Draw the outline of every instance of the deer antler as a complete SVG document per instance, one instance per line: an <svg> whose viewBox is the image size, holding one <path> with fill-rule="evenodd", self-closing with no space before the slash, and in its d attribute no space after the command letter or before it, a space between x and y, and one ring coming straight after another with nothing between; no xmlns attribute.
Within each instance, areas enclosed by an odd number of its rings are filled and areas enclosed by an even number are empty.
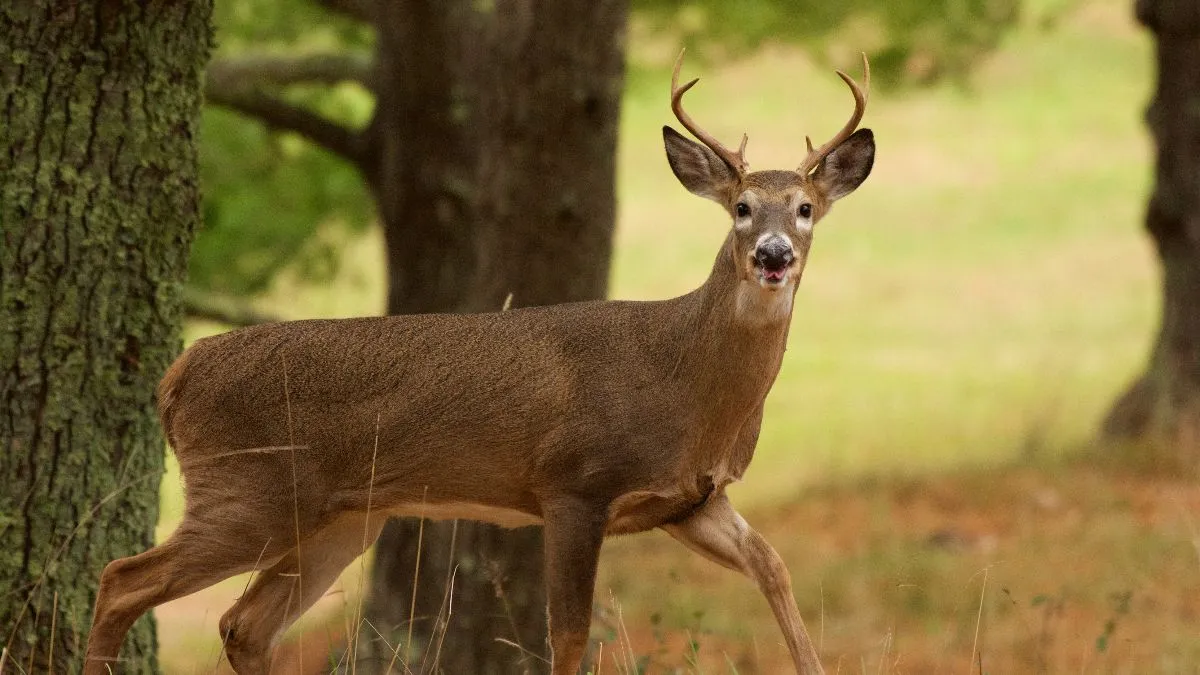
<svg viewBox="0 0 1200 675"><path fill-rule="evenodd" d="M855 100L855 109L846 125L829 141L814 151L811 139L806 136L808 155L796 171L803 176L808 176L827 155L854 133L864 114L870 86L870 75L869 64L865 53L862 53L865 91L850 77L840 70L835 71L849 87Z"/></svg>
<svg viewBox="0 0 1200 675"><path fill-rule="evenodd" d="M740 174L745 174L749 167L744 155L748 137L744 134L739 150L735 153L722 144L696 124L684 110L682 104L682 98L685 93L698 82L698 78L691 81L681 87L677 86L684 55L686 49L682 49L677 59L674 68L671 85L671 107L676 117L683 126L716 154L728 165Z"/></svg>

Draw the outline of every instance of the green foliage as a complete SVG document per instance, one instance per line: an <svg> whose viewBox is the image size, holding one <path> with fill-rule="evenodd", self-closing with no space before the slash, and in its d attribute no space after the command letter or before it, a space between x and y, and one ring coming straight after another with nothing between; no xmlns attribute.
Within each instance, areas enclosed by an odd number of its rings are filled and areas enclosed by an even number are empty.
<svg viewBox="0 0 1200 675"><path fill-rule="evenodd" d="M368 224L373 205L356 168L295 134L274 132L260 122L209 104L204 111L201 138L201 175L205 193L202 230L198 234L191 257L190 284L205 290L238 295L262 292L281 269L293 265L309 281L325 281L337 268L338 253L347 236ZM231 57L250 52L310 53L361 50L372 45L372 31L362 24L333 15L307 0L243 0L219 3L215 18L220 45L215 58ZM282 97L354 129L367 122L373 102L369 93L356 85L331 87L293 86Z"/></svg>
<svg viewBox="0 0 1200 675"><path fill-rule="evenodd" d="M203 117L201 170L206 196L203 206L203 227L192 250L190 283L203 289L232 294L245 294L263 291L277 272L294 263L309 280L326 280L336 269L336 256L345 235L366 225L372 206L358 172L341 159L319 149L294 134L278 134L235 113L208 106Z"/></svg>
<svg viewBox="0 0 1200 675"><path fill-rule="evenodd" d="M906 82L926 83L942 77L961 80L981 56L994 49L1005 32L1015 25L1022 0L848 0L841 2L803 0L635 0L635 5L657 30L679 31L685 44L716 44L737 51L747 51L769 42L789 42L807 45L816 56L849 66L853 55L864 50L871 59L874 72L885 85Z"/></svg>
<svg viewBox="0 0 1200 675"><path fill-rule="evenodd" d="M214 17L219 43L218 55L253 50L289 51L297 49L328 50L343 48L367 48L373 44L373 30L364 24L325 10L314 0L225 0L216 4Z"/></svg>

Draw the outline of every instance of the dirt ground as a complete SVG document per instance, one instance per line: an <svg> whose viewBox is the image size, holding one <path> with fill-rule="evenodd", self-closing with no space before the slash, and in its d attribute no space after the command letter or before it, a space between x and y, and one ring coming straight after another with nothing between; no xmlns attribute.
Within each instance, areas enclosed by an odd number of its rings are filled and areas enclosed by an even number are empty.
<svg viewBox="0 0 1200 675"><path fill-rule="evenodd" d="M1075 464L1041 468L1023 467L910 479L878 480L808 489L783 506L747 513L748 520L776 546L793 573L794 589L810 632L830 673L1200 673L1200 481L1173 475ZM650 533L607 542L597 589L594 635L602 644L600 673L789 673L791 665L768 607L751 583L689 553L664 535ZM198 663L197 648L168 636L194 633L201 614L210 625L241 590L228 584L166 606L159 616L167 672L228 672L216 659L215 630ZM329 649L345 642L353 582L344 581L303 629L278 648L274 673L296 673L302 657L308 673L330 672Z"/></svg>

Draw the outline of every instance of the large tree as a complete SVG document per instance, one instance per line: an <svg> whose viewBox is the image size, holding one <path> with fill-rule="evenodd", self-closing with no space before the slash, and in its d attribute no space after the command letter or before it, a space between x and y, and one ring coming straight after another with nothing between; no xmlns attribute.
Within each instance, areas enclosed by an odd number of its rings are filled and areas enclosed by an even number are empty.
<svg viewBox="0 0 1200 675"><path fill-rule="evenodd" d="M202 74L211 46L210 2L113 3L100 0L18 0L0 5L0 282L0 602L1 672L77 672L101 568L111 560L152 546L164 452L153 401L154 386L180 348L181 295L191 239L199 220L196 138ZM149 616L136 626L123 651L127 673L156 671L154 625Z"/></svg>
<svg viewBox="0 0 1200 675"><path fill-rule="evenodd" d="M622 91L625 0L575 0L570 2L430 0L427 1L330 4L374 25L378 36L374 63L330 57L293 61L254 57L215 64L209 94L213 101L252 115L275 127L295 131L347 160L361 171L375 198L387 245L389 313L496 311L511 294L514 307L600 298L605 295L614 221L615 150L619 100ZM377 549L367 617L384 638L365 641L378 664L386 665L411 631L413 642L402 646L401 659L455 673L502 673L541 670L544 664L546 620L541 575L541 532L533 527L509 532L486 524L394 522L385 530ZM369 83L376 96L374 116L363 130L353 130L245 84L289 80L303 73L315 79L353 79ZM448 612L447 593L452 583L454 612Z"/></svg>
<svg viewBox="0 0 1200 675"><path fill-rule="evenodd" d="M1145 219L1146 228L1156 246L1163 268L1161 325L1146 370L1115 404L1106 421L1105 430L1110 436L1147 440L1160 445L1193 467L1200 458L1200 113L1200 4L1187 0L1137 0L1136 18L1155 34L1158 78L1156 89L1145 116L1155 144L1155 180Z"/></svg>

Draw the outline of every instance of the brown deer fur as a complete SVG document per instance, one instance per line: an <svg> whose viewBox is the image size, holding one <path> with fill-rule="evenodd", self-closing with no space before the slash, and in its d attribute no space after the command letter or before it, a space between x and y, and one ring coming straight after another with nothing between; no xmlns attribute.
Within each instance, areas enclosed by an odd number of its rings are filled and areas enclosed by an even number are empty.
<svg viewBox="0 0 1200 675"><path fill-rule="evenodd" d="M810 176L787 170L746 173L709 149L663 128L671 167L689 190L719 202L735 221L703 286L682 297L654 302L590 302L476 315L427 315L299 321L257 326L199 340L170 367L158 389L161 418L186 482L187 504L183 521L168 541L140 555L114 561L103 572L87 653L86 675L108 673L130 623L150 608L249 569L261 571L247 592L219 622L227 655L237 673L266 673L274 641L374 539L387 516L482 519L512 526L543 524L554 675L577 672L587 639L598 554L603 536L663 528L692 549L757 581L779 622L799 673L823 672L792 597L788 573L774 550L741 519L725 497L725 486L741 477L751 459L762 419L763 402L780 368L790 324L793 296L803 271L815 222L867 177L874 156L871 132L863 129L840 142ZM791 256L780 283L763 279L764 240Z"/></svg>

